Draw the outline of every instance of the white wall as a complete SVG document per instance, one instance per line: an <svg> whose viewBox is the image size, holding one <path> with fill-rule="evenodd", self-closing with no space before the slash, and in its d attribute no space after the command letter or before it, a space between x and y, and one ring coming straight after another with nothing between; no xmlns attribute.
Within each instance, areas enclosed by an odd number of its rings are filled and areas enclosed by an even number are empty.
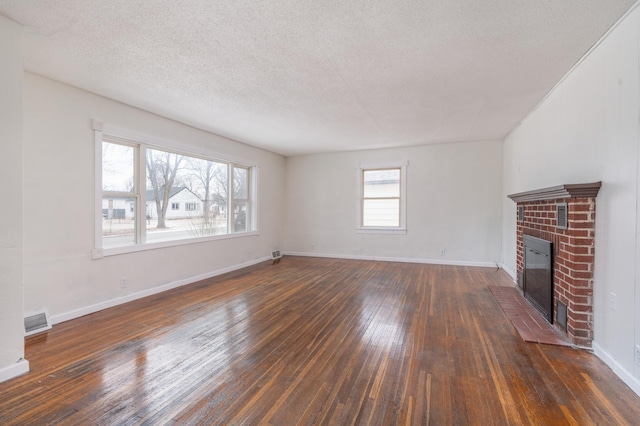
<svg viewBox="0 0 640 426"><path fill-rule="evenodd" d="M22 59L21 41L22 27L0 16L0 81L0 181L7 199L12 201L0 210L0 382L28 371L28 362L19 362L24 356L23 299L23 284L22 263L23 259L22 192L22 165L23 159L22 136Z"/></svg>
<svg viewBox="0 0 640 426"><path fill-rule="evenodd" d="M492 265L501 258L501 200L502 158L500 141L445 144L399 149L377 150L292 157L287 159L286 191L285 252L296 254L438 262L442 263ZM361 164L372 164L408 160L407 175L407 235L385 235L356 233L357 215L357 199L356 168ZM440 256L440 248L445 248L445 256Z"/></svg>
<svg viewBox="0 0 640 426"><path fill-rule="evenodd" d="M640 10L635 9L587 56L547 98L506 140L504 145L503 208L503 249L505 266L512 271L516 270L515 204L506 198L509 194L562 184L604 181L597 199L594 295L595 350L636 392L640 393L640 366L634 364L634 346L640 344L640 280L638 276L638 225L640 218L638 199L640 167L639 157L640 77ZM609 308L610 293L615 293L617 305L616 310Z"/></svg>
<svg viewBox="0 0 640 426"><path fill-rule="evenodd" d="M283 157L180 124L158 116L37 75L24 73L24 261L25 310L47 307L55 321L67 319L86 312L130 299L134 295L146 294L264 259L272 250L280 245L285 162ZM247 160L259 166L259 235L213 241L106 257L99 260L91 260L94 230L94 145L90 119L96 119L113 126L188 145L199 151L212 150L223 155ZM128 277L128 288L120 289L120 277Z"/></svg>

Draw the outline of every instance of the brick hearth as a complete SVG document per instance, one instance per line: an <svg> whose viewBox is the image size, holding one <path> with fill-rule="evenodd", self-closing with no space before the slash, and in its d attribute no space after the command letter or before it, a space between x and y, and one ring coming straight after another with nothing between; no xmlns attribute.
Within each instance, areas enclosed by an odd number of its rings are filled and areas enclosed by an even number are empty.
<svg viewBox="0 0 640 426"><path fill-rule="evenodd" d="M554 286L553 319L554 326L568 337L572 343L579 346L590 347L593 339L593 283L596 198L601 182L585 184L564 185L516 194L508 196L517 203L518 209L524 208L524 217L517 222L517 263L518 283L521 290L524 270L524 256L523 235L529 235L553 242L553 280ZM566 203L568 219L566 229L557 228L556 205ZM558 301L567 307L566 330L557 323Z"/></svg>

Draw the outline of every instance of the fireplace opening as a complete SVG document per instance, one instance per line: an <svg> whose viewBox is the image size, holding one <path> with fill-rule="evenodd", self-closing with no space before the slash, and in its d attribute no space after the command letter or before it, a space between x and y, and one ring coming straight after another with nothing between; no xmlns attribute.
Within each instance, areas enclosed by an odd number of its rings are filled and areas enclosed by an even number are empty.
<svg viewBox="0 0 640 426"><path fill-rule="evenodd" d="M526 299L530 301L535 308L542 313L549 323L553 323L553 246L552 242L528 235L523 235L524 251L524 267L523 292Z"/></svg>

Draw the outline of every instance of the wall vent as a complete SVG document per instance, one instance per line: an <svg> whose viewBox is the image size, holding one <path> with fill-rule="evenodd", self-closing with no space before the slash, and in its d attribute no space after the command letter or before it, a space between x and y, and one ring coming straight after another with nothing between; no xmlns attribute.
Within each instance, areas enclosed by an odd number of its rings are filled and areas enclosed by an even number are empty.
<svg viewBox="0 0 640 426"><path fill-rule="evenodd" d="M562 329L566 331L567 329L567 305L558 300L557 302L556 311L556 322Z"/></svg>
<svg viewBox="0 0 640 426"><path fill-rule="evenodd" d="M24 320L25 336L29 336L38 333L51 329L52 327L48 313L47 309L44 309L31 312L25 316Z"/></svg>
<svg viewBox="0 0 640 426"><path fill-rule="evenodd" d="M568 211L566 203L560 203L556 205L556 227L559 229L568 229Z"/></svg>
<svg viewBox="0 0 640 426"><path fill-rule="evenodd" d="M282 257L280 250L273 250L271 253L272 264L274 264L279 263Z"/></svg>
<svg viewBox="0 0 640 426"><path fill-rule="evenodd" d="M524 207L523 205L519 205L518 207L517 216L517 221L520 222L524 222Z"/></svg>

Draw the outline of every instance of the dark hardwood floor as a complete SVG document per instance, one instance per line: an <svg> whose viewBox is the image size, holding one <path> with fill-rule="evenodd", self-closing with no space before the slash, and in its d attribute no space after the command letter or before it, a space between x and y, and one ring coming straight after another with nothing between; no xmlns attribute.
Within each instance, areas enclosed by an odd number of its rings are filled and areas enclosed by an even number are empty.
<svg viewBox="0 0 640 426"><path fill-rule="evenodd" d="M76 424L80 425L175 424L337 424L421 425L480 424L587 425L636 424L640 423L640 399L595 356L582 350L523 342L488 289L488 285L510 285L511 279L501 270L482 268L287 257L279 265L262 264L56 325L51 331L27 339L26 356L31 366L30 374L0 384L0 425Z"/></svg>

